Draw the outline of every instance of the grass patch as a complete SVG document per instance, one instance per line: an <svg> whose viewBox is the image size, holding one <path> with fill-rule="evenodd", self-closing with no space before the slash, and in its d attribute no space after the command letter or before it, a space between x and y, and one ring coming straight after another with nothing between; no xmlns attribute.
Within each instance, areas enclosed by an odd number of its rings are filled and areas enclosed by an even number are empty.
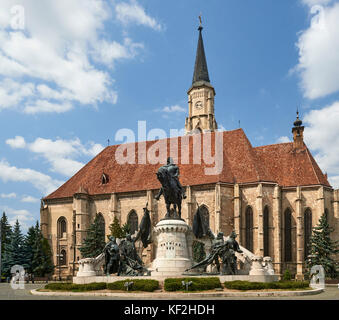
<svg viewBox="0 0 339 320"><path fill-rule="evenodd" d="M239 281L228 281L224 283L225 288L229 289L245 291L250 290L254 290L277 289L281 289L285 290L289 289L291 290L304 289L308 289L309 287L309 282L307 281L289 281L267 282L268 283L260 282L255 282L241 281L237 280Z"/></svg>
<svg viewBox="0 0 339 320"><path fill-rule="evenodd" d="M184 285L183 287L182 281L188 282L192 281L192 284L188 287L188 291L201 291L210 290L223 287L221 285L220 279L217 277L205 277L201 278L193 277L189 277L185 278L169 278L165 279L164 283L164 287L165 291L186 291Z"/></svg>
<svg viewBox="0 0 339 320"><path fill-rule="evenodd" d="M125 283L128 282L132 282L134 283L130 286L129 291L139 291L152 292L158 289L159 289L159 281L155 280L147 279L128 279L124 280L118 281L112 283L108 283L107 285L107 289L112 290L119 290L126 291Z"/></svg>

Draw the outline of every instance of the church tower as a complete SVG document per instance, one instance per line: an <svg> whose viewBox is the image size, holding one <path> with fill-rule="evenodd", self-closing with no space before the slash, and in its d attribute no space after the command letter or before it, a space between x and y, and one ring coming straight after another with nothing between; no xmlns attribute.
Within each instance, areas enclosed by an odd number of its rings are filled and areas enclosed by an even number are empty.
<svg viewBox="0 0 339 320"><path fill-rule="evenodd" d="M302 126L302 120L299 119L299 111L297 111L297 118L295 122L294 123L294 127L292 128L293 138L294 149L298 149L303 148L304 144L303 134L304 132L304 126Z"/></svg>
<svg viewBox="0 0 339 320"><path fill-rule="evenodd" d="M200 18L199 35L193 78L192 85L188 91L188 105L189 111L185 123L186 134L201 133L215 131L217 128L214 112L214 103L215 91L213 87L210 83L206 59L203 42L202 33L203 28L201 24L201 20Z"/></svg>

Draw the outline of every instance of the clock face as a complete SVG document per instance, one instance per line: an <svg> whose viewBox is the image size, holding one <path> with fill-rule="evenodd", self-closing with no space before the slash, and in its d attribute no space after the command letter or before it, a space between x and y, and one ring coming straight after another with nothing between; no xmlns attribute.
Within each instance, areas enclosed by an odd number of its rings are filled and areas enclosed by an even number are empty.
<svg viewBox="0 0 339 320"><path fill-rule="evenodd" d="M203 107L203 103L201 101L197 101L199 102L196 102L195 107L197 109L201 109Z"/></svg>

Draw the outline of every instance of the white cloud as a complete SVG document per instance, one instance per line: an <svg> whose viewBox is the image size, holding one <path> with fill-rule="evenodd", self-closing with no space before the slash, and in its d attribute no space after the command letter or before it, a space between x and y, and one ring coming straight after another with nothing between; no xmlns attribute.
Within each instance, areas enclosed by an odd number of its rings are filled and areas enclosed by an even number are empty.
<svg viewBox="0 0 339 320"><path fill-rule="evenodd" d="M301 87L306 98L313 99L320 98L339 91L339 3L335 3L330 6L315 6L311 7L310 12L313 16L309 28L300 33L297 45L299 52L299 63L294 69L299 75L301 79ZM326 4L330 1L304 1L310 4L316 3Z"/></svg>
<svg viewBox="0 0 339 320"><path fill-rule="evenodd" d="M286 136L283 136L279 137L276 141L276 143L286 143L291 142L290 138Z"/></svg>
<svg viewBox="0 0 339 320"><path fill-rule="evenodd" d="M133 59L143 47L142 43L133 42L130 38L125 37L121 43L110 39L112 33L105 33L105 25L112 16L112 6L104 0L69 0L47 1L23 0L2 0L0 18L0 75L13 78L0 83L0 110L6 108L16 108L30 114L45 112L55 112L59 113L69 111L76 105L95 105L106 101L112 103L117 103L117 93L112 87L114 80L106 70L99 67L96 63L113 66L114 62L123 59ZM12 29L10 10L13 5L22 5L25 10L25 30ZM122 9L121 17L129 21L131 17L124 10L124 5L120 4ZM151 25L153 20L145 14L143 22ZM134 6L141 12L145 12L135 1ZM158 24L152 24L156 29Z"/></svg>
<svg viewBox="0 0 339 320"><path fill-rule="evenodd" d="M301 0L303 4L304 4L311 7L315 5L326 5L333 1L331 0Z"/></svg>
<svg viewBox="0 0 339 320"><path fill-rule="evenodd" d="M158 31L162 30L162 26L158 23L156 19L146 14L144 8L139 5L136 0L131 0L130 3L123 2L116 5L115 10L117 19L123 23L127 25L127 24L134 23L138 25L143 25L151 28Z"/></svg>
<svg viewBox="0 0 339 320"><path fill-rule="evenodd" d="M6 140L6 144L10 145L11 147L15 149L20 148L25 148L26 144L25 139L21 136L17 136L13 139L8 139Z"/></svg>
<svg viewBox="0 0 339 320"><path fill-rule="evenodd" d="M21 84L10 79L7 78L0 82L0 110L16 106L25 98L34 96L34 85L31 83L23 83ZM1 68L0 71L1 74ZM0 58L1 60L1 55Z"/></svg>
<svg viewBox="0 0 339 320"><path fill-rule="evenodd" d="M40 199L30 196L23 196L21 200L21 202L32 203L36 203L40 202Z"/></svg>
<svg viewBox="0 0 339 320"><path fill-rule="evenodd" d="M105 148L100 144L95 143L91 141L86 144L82 144L79 138L68 140L58 139L54 140L42 138L38 138L31 143L26 143L23 137L18 136L15 138L6 140L7 145L8 144L13 148L22 147L34 153L38 154L48 161L51 167L50 171L59 173L68 177L74 174L84 166L82 162L75 160L77 157L86 156L94 157Z"/></svg>
<svg viewBox="0 0 339 320"><path fill-rule="evenodd" d="M141 43L137 43L133 42L130 38L125 38L123 44L114 41L110 42L104 40L99 42L96 47L96 53L93 58L97 61L104 63L112 67L113 66L113 62L118 60L125 59L129 59L133 58L138 54L138 50L144 48L144 45Z"/></svg>
<svg viewBox="0 0 339 320"><path fill-rule="evenodd" d="M17 219L18 220L22 229L20 230L25 232L34 222L34 217L32 213L27 210L23 209L14 209L9 207L5 207L4 210L5 212L8 217L9 222L13 227L15 223Z"/></svg>
<svg viewBox="0 0 339 320"><path fill-rule="evenodd" d="M170 113L181 112L186 112L186 109L178 105L174 105L172 106L166 106L160 109L156 109L153 111L160 112Z"/></svg>
<svg viewBox="0 0 339 320"><path fill-rule="evenodd" d="M0 179L5 182L11 181L12 182L26 182L30 183L38 190L44 195L47 195L57 189L63 182L61 181L52 179L51 177L47 175L32 169L23 168L19 168L12 166L5 160L0 160Z"/></svg>
<svg viewBox="0 0 339 320"><path fill-rule="evenodd" d="M6 199L16 198L16 193L11 193L7 194L1 193L0 196L0 198L8 198Z"/></svg>
<svg viewBox="0 0 339 320"><path fill-rule="evenodd" d="M34 105L29 105L25 106L24 111L24 113L30 114L43 113L63 113L72 109L73 107L71 103L67 102L59 104L60 103L52 103L48 101L44 100L37 100Z"/></svg>
<svg viewBox="0 0 339 320"><path fill-rule="evenodd" d="M339 188L338 178L339 166L339 128L338 124L339 114L339 100L331 105L318 110L312 110L305 115L304 120L306 124L304 136L308 147L315 153L315 158L322 170L328 173L330 180L333 184L333 186Z"/></svg>

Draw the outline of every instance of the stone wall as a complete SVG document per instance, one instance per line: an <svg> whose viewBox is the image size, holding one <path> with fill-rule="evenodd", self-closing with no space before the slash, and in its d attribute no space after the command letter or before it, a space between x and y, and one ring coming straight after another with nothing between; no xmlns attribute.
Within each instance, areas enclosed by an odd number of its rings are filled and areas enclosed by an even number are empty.
<svg viewBox="0 0 339 320"><path fill-rule="evenodd" d="M304 270L304 212L309 207L312 212L312 225L316 226L321 215L326 208L329 213L329 222L335 229L333 239L339 239L339 191L317 186L307 187L283 188L271 183L258 183L256 184L238 185L216 184L186 187L187 198L182 203L182 216L192 227L193 216L197 208L197 204L207 206L209 213L209 221L211 230L215 233L222 231L226 236L234 229L239 235L238 240L241 245L245 247L245 212L247 207L251 206L253 213L253 254L264 256L264 238L263 211L266 205L269 211L269 255L271 256L276 273L281 274L287 267L293 273L302 274ZM74 256L73 235L76 234L76 241L75 262L82 257L78 249L86 235L86 231L94 219L96 213L101 213L105 221L105 230L106 236L110 234L109 227L116 215L122 225L127 222L129 213L133 210L137 213L139 224L143 215L143 209L148 201L148 207L151 212L152 226L163 218L166 212L165 200L162 196L159 202L154 199L154 194L159 190L151 190L131 193L90 196L83 194L76 194L73 198L47 201L41 209L41 225L44 236L50 241L55 265L58 265L57 257L59 253L58 248L67 250L67 265L60 268L61 275L72 274ZM287 208L291 208L292 218L292 261L284 262L284 230L285 226L284 213ZM156 248L153 244L146 249L140 248L142 258L147 266L154 260ZM58 221L63 216L67 222L67 232L65 237L58 238ZM57 274L60 269L55 269Z"/></svg>

